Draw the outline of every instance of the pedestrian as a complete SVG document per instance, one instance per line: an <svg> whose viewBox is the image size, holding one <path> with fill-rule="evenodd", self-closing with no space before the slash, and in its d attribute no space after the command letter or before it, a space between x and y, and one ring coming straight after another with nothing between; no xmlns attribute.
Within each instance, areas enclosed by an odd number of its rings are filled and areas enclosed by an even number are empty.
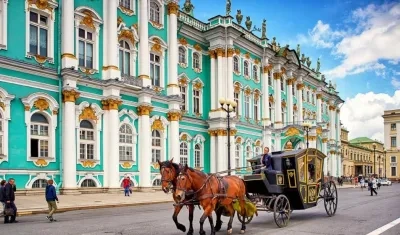
<svg viewBox="0 0 400 235"><path fill-rule="evenodd" d="M131 183L130 178L129 176L125 178L122 183L123 183L123 185L125 196L130 196L130 189Z"/></svg>
<svg viewBox="0 0 400 235"><path fill-rule="evenodd" d="M15 202L15 190L16 188L14 187L15 181L13 178L10 178L3 188L3 198L5 202L5 204L4 211L5 209L4 223L17 223L16 218L17 212L17 208L14 202Z"/></svg>
<svg viewBox="0 0 400 235"><path fill-rule="evenodd" d="M361 178L360 183L362 191L363 191L365 181L364 178Z"/></svg>
<svg viewBox="0 0 400 235"><path fill-rule="evenodd" d="M381 186L381 181L380 177L377 181L377 190L379 190Z"/></svg>
<svg viewBox="0 0 400 235"><path fill-rule="evenodd" d="M377 196L376 187L377 189L377 183L375 178L373 177L371 177L371 179L369 183L370 191L371 191L371 195L372 197L374 192Z"/></svg>
<svg viewBox="0 0 400 235"><path fill-rule="evenodd" d="M57 208L56 200L58 204L59 201L58 198L56 194L56 190L53 184L55 182L51 179L47 182L48 184L45 190L45 196L48 206L49 211L48 216L46 216L47 219L52 222L56 220L53 219L53 214L56 212Z"/></svg>
<svg viewBox="0 0 400 235"><path fill-rule="evenodd" d="M5 202L4 199L4 187L6 183L6 180L2 180L0 183L0 201L2 205L0 215L0 217L3 217L4 215Z"/></svg>

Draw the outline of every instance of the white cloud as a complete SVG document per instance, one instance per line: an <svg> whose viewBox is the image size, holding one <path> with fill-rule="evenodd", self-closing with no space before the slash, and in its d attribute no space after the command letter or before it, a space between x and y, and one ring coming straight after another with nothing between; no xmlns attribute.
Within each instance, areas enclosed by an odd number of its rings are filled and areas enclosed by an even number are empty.
<svg viewBox="0 0 400 235"><path fill-rule="evenodd" d="M319 19L317 23L314 27L309 33L310 38L314 46L315 45L318 49L318 47L327 48L332 48L334 45L334 40L341 38L345 35L345 31L333 31L330 26L329 24L325 24L320 20Z"/></svg>
<svg viewBox="0 0 400 235"><path fill-rule="evenodd" d="M397 79L393 77L391 81L391 84L395 87L393 88L400 89L400 80Z"/></svg>
<svg viewBox="0 0 400 235"><path fill-rule="evenodd" d="M385 110L399 108L400 106L400 90L397 90L393 96L381 93L377 94L371 92L363 94L359 93L355 97L347 98L341 110L341 120L343 124L349 131L349 137L350 139L358 137L368 137L372 139L376 139L383 142L383 120L382 116Z"/></svg>
<svg viewBox="0 0 400 235"><path fill-rule="evenodd" d="M400 37L400 3L391 3L378 6L372 4L363 9L359 8L352 13L353 22L357 25L355 30L344 33L330 30L329 25L322 27L329 35L335 35L337 38L343 36L339 42L334 47L332 53L343 58L340 65L328 71L323 71L329 78L342 78L348 75L357 74L373 70L386 68L381 61L386 59L392 64L397 64L400 58L400 40L398 40ZM318 21L314 29L318 26L321 23ZM330 37L327 38L336 38Z"/></svg>

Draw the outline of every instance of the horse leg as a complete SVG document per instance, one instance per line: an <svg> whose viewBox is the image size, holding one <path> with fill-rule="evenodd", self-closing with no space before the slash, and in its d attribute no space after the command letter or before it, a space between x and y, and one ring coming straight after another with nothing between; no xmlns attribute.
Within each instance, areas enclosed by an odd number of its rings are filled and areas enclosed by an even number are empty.
<svg viewBox="0 0 400 235"><path fill-rule="evenodd" d="M216 232L220 231L221 227L222 227L222 223L223 223L221 219L222 214L224 210L224 208L225 207L221 206L215 211L216 213L216 221L215 230Z"/></svg>
<svg viewBox="0 0 400 235"><path fill-rule="evenodd" d="M178 222L178 221L177 217L181 210L183 206L175 206L174 209L173 220L174 221L177 228L178 229L182 231L182 232L186 232L186 227Z"/></svg>
<svg viewBox="0 0 400 235"><path fill-rule="evenodd" d="M211 231L211 235L215 235L215 230L212 216L212 212L208 217L210 225Z"/></svg>
<svg viewBox="0 0 400 235"><path fill-rule="evenodd" d="M199 233L200 235L204 235L206 234L203 227L205 219L208 218L210 223L211 229L211 235L215 235L215 232L213 224L212 215L213 210L214 210L212 206L208 206L207 208L203 208L204 210L204 212L200 219L200 229Z"/></svg>
<svg viewBox="0 0 400 235"><path fill-rule="evenodd" d="M240 199L239 198L239 202L241 209L241 213L243 217L243 222L241 228L241 234L244 234L246 229L246 226L244 222L245 221L244 217L245 218L247 213L246 210L245 203L245 199L244 197Z"/></svg>
<svg viewBox="0 0 400 235"><path fill-rule="evenodd" d="M193 227L193 217L195 206L193 205L189 205L189 219L190 225L187 235L193 235L194 230Z"/></svg>
<svg viewBox="0 0 400 235"><path fill-rule="evenodd" d="M226 209L228 212L230 216L230 217L227 227L227 234L232 234L232 226L233 220L235 213L235 212L232 206L227 206Z"/></svg>

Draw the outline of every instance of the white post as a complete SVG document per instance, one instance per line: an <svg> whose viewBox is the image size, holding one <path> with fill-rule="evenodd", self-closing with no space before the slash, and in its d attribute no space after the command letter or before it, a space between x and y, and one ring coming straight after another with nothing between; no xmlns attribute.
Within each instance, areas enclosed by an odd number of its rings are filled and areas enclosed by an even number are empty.
<svg viewBox="0 0 400 235"><path fill-rule="evenodd" d="M216 132L212 130L210 132L209 130L210 136L210 173L215 173L216 171L216 155L217 143Z"/></svg>
<svg viewBox="0 0 400 235"><path fill-rule="evenodd" d="M168 20L169 25L168 32L168 46L169 44L168 53L168 95L175 95L179 94L178 79L178 53L177 30L178 32L177 25L177 16L179 9L178 3L172 1L168 3L168 12L169 22Z"/></svg>
<svg viewBox="0 0 400 235"><path fill-rule="evenodd" d="M218 130L217 137L217 154L216 158L217 164L217 168L216 170L217 172L227 170L223 168L224 166L224 160L226 157L226 155L224 153L224 147L226 147L226 139L224 135L223 137L223 130Z"/></svg>
<svg viewBox="0 0 400 235"><path fill-rule="evenodd" d="M74 67L76 71L78 68L78 61L74 53L74 31L75 31L74 24L75 20L74 19L74 1L62 1L62 15L61 24L62 38L61 42L62 42L61 48L62 52L61 59L62 57L62 68L69 68Z"/></svg>
<svg viewBox="0 0 400 235"><path fill-rule="evenodd" d="M293 93L292 88L294 80L293 78L290 78L287 80L287 86L288 84L287 91L287 96L288 114L288 120L289 124L293 124ZM290 71L290 77L292 76L292 73Z"/></svg>
<svg viewBox="0 0 400 235"><path fill-rule="evenodd" d="M150 118L149 116L154 107L150 106L151 103L151 98L147 96L140 96L139 99L140 104L137 108L139 119L139 162L139 167L140 171L139 173L140 181L139 186L144 189L152 187L151 178L151 160L152 162L151 155L151 133Z"/></svg>
<svg viewBox="0 0 400 235"><path fill-rule="evenodd" d="M139 76L138 76L143 82L143 87L146 87L152 84L149 75L149 52L148 29L148 11L147 0L139 0L140 3L139 8L139 36L140 40L139 45Z"/></svg>

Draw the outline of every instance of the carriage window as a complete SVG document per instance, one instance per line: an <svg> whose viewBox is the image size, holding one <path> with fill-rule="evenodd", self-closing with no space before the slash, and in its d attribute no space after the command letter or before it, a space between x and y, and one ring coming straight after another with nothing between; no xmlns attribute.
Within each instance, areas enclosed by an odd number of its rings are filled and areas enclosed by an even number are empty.
<svg viewBox="0 0 400 235"><path fill-rule="evenodd" d="M299 177L299 181L304 182L305 182L306 177L305 166L305 159L304 157L300 157L298 160L298 165Z"/></svg>
<svg viewBox="0 0 400 235"><path fill-rule="evenodd" d="M307 164L308 178L307 182L310 183L316 183L316 160L314 156L308 156L307 159Z"/></svg>

